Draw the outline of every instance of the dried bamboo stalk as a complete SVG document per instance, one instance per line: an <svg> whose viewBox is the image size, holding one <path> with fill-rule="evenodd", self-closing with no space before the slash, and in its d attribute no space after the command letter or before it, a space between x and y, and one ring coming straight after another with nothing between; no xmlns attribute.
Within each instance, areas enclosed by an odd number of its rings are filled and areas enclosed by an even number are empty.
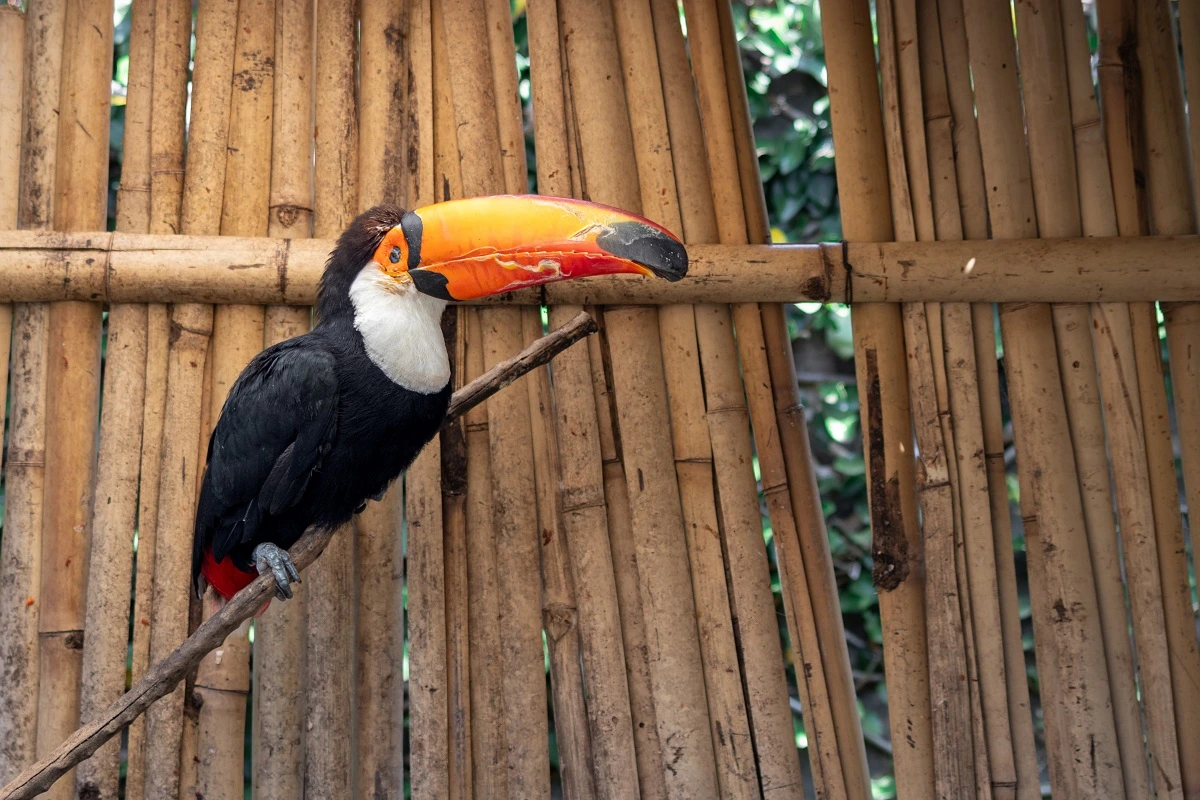
<svg viewBox="0 0 1200 800"><path fill-rule="evenodd" d="M499 394L487 404L500 617L502 685L504 701L509 788L517 796L543 796L549 789L547 709L541 635L542 599L538 573L537 508L526 501L534 492L530 411L527 393L517 391ZM507 81L494 75L493 64L506 72L516 72L512 37L489 36L485 5L479 1L453 9L443 5L463 196L493 194L524 185L524 168L512 161L506 166L500 156L500 119L505 116L497 107L497 85ZM515 308L481 310L480 323L486 367L512 355L521 348L520 314ZM563 737L587 730L581 718L557 728ZM563 751L580 753L580 744L567 743Z"/></svg>
<svg viewBox="0 0 1200 800"><path fill-rule="evenodd" d="M295 585L293 598L288 603L275 603L255 621L252 752L254 797L300 799L303 791L303 688L305 684L304 651L304 586ZM312 130L313 12L312 0L276 0L274 24L274 91L272 115L272 148L268 230L270 236L305 238L311 234L312 179L311 166ZM265 312L263 346L269 346L309 331L312 311L307 307L271 306Z"/></svg>
<svg viewBox="0 0 1200 800"><path fill-rule="evenodd" d="M975 724L981 721L971 709L972 682L975 678L974 654L968 644L970 620L964 612L965 592L961 594L957 562L959 555L955 487L947 453L954 449L953 440L946 439L939 418L937 368L933 362L932 330L941 326L927 321L925 304L906 304L902 311L909 362L909 379L918 449L917 489L922 511L922 531L927 565L925 595L934 769L938 797L980 795L976 788L987 773L986 751L979 760ZM916 31L902 29L916 20L904 18L907 6L881 2L877 7L885 148L887 152L893 226L898 241L934 238L930 181L925 145L919 77L906 53L916 54ZM898 41L906 42L903 52L898 52ZM990 786L984 779L983 789L990 796Z"/></svg>
<svg viewBox="0 0 1200 800"><path fill-rule="evenodd" d="M894 741L912 741L916 745L896 751L895 767L898 792L931 797L934 786L925 621L924 617L921 543L917 530L914 477L908 451L912 443L902 327L898 308L864 304L854 309L855 350L868 475L872 528L875 584L879 587L885 644L885 664L893 680L889 688L889 718ZM857 2L822 9L836 149L849 170L839 169L839 195L842 206L844 236L849 239L892 239L893 234L888 196L872 177L884 174L886 166L867 3Z"/></svg>
<svg viewBox="0 0 1200 800"><path fill-rule="evenodd" d="M142 369L142 406L138 432L139 486L135 487L137 546L135 563L130 677L135 683L148 668L150 611L145 607L150 602L153 576L158 479L157 472L166 377L167 317L165 307L156 305L146 307L145 359ZM150 228L152 95L155 24L155 4L139 1L132 7L130 33L130 68L126 109L121 182L117 197L117 228L147 233ZM126 797L142 800L145 721L139 718L130 728L127 745Z"/></svg>
<svg viewBox="0 0 1200 800"><path fill-rule="evenodd" d="M959 356L974 363L974 374L966 371L958 385L966 392L962 398L973 408L969 387L975 386L982 426L982 452L990 510L994 570L996 578L1009 721L1016 771L1017 795L1020 800L1033 800L1041 794L1022 638L1004 460L1004 442L996 348L993 305L989 302L971 305L970 322L975 354L957 350ZM982 159L969 70L968 44L961 0L940 0L937 4L951 116L957 198L963 238L982 241L989 235ZM978 529L972 526L968 531L978 563L987 565L986 544L973 535ZM985 578L976 571L972 587L980 586ZM960 442L960 454L975 453ZM994 619L981 628L996 629ZM959 408L961 400L951 400Z"/></svg>
<svg viewBox="0 0 1200 800"><path fill-rule="evenodd" d="M221 213L221 232L226 235L261 236L268 232L274 68L275 0L242 0L238 3L224 196ZM197 792L212 798L241 798L244 793L243 763L246 699L250 686L248 624L233 631L222 647L201 662L195 682L195 693L200 703L197 724ZM200 442L205 456L209 437L232 386L252 357L262 349L264 338L264 309L256 306L224 305L215 308L212 340L209 355L210 385L206 399L207 416L202 423ZM209 616L219 605L206 600L204 614Z"/></svg>
<svg viewBox="0 0 1200 800"><path fill-rule="evenodd" d="M557 490L561 533L566 539L568 576L574 588L587 697L587 710L596 793L603 798L640 796L638 749L635 741L613 559L608 540L608 519L604 499L603 461L587 350L577 347L554 365L554 437L559 465ZM528 14L533 102L536 110L534 131L537 150L538 188L543 193L559 197L572 193L562 59L556 3L536 2ZM550 314L552 326L581 310L578 306L554 306ZM660 798L665 791L661 775L644 796Z"/></svg>
<svg viewBox="0 0 1200 800"><path fill-rule="evenodd" d="M534 460L541 549L543 592L543 622L550 654L552 695L564 795L574 798L595 798L594 761L589 733L581 659L581 635L575 589L570 571L570 557L560 515L557 476L562 474L554 425L549 371L544 368L533 373L527 384L531 410ZM525 344L535 341L543 335L540 309L522 308L522 320Z"/></svg>
<svg viewBox="0 0 1200 800"><path fill-rule="evenodd" d="M25 19L18 5L11 4L0 5L0 40L3 44L5 54L0 59L0 113L0 175L4 176L6 188L0 192L0 229L13 229L17 224L19 200L22 124L22 103L24 92ZM8 371L12 325L12 306L4 303L0 308L0 396L7 408ZM0 423L0 435L2 435L4 423Z"/></svg>
<svg viewBox="0 0 1200 800"><path fill-rule="evenodd" d="M990 792L999 797L1015 797L1020 792L1006 688L1003 630L983 433L971 308L964 304L944 304L929 316L930 326L940 328L939 342L934 343L935 365L945 369L945 398L938 401L945 423L953 419L953 462L957 479L955 483L966 570L959 580L970 603L975 655L970 666L978 671L976 725L983 719ZM919 32L925 136L929 151L930 203L921 207L932 213L932 223L938 239L963 239L963 222L956 176L952 116L937 4L928 0L918 5L916 22Z"/></svg>
<svg viewBox="0 0 1200 800"><path fill-rule="evenodd" d="M78 724L86 601L87 560L91 535L91 507L95 465L100 380L101 308L100 304L60 303L50 305L47 322L48 356L42 557L39 626L38 753L44 753ZM62 81L59 108L57 172L54 207L54 227L63 230L99 229L106 222L108 141L112 27L111 7L98 2L68 4L63 23L64 39L61 75L50 78ZM70 797L74 783L70 778L51 789L51 797Z"/></svg>
<svg viewBox="0 0 1200 800"><path fill-rule="evenodd" d="M734 361L711 366L723 376L712 376L721 386L702 381L695 311L685 305L661 308L658 318L676 467L696 605L710 722L716 751L718 781L723 793L734 798L758 793L759 763L773 772L767 785L798 785L799 774L788 708L777 702L784 724L758 727L754 739L744 698L722 546L726 542L741 559L728 565L735 588L746 579L751 551L737 549L749 531L761 543L761 523L754 486L747 495L744 471L751 468L744 402ZM644 215L683 235L650 7L646 0L613 0L615 32L622 64ZM782 679L770 686L771 667L780 680L782 658L777 648L774 660L762 646L769 643L760 636L743 650L745 668L756 673L750 680L753 699L774 689L777 700L787 693ZM766 630L779 645L772 607L763 621L763 605L750 606L752 592L770 585L765 581L744 587L737 610L743 641ZM724 309L724 335L731 338L728 309ZM761 747L748 750L738 743L761 740ZM787 775L787 757L795 762L795 776ZM718 449L709 444L710 430L722 445ZM721 458L714 479L714 449ZM714 328L723 322L701 317ZM715 490L722 492L720 516Z"/></svg>
<svg viewBox="0 0 1200 800"><path fill-rule="evenodd" d="M487 790L506 785L501 742L496 736L502 727L502 699L499 693L499 652L494 543L490 535L490 475L487 471L486 408L476 407L458 427L464 432L461 443L450 432L443 438L441 461L447 468L431 478L442 486L441 514L429 536L441 535L443 551L433 551L442 562L428 566L429 570L442 569L446 581L444 594L429 598L430 608L441 602L446 621L442 630L433 629L429 658L412 661L410 679L448 693L448 703L438 703L438 694L432 695L428 714L420 727L412 726L413 741L427 739L420 752L428 753L429 797L461 796L481 785ZM432 150L433 172L427 194L442 201L461 194L461 178L442 4L433 3L423 31L432 37L425 74L432 76L431 96L425 100L433 129L420 131L420 146ZM479 325L477 315L457 310L454 322L455 381L472 379L483 371L483 357L477 330L473 348L469 328ZM465 603L467 630L464 650L462 632L451 629L450 621L461 622ZM412 604L412 597L424 589L410 580L410 607L414 624L419 607ZM464 596L450 596L462 578L463 559L467 573ZM461 501L446 494L457 490L457 481L466 480L466 494ZM457 454L468 459L456 475L452 465ZM460 691L464 672L468 675L465 695ZM458 529L464 529L464 541L457 541ZM480 713L479 701L489 710ZM474 720L459 714L474 714ZM450 322L442 322L447 333Z"/></svg>
<svg viewBox="0 0 1200 800"><path fill-rule="evenodd" d="M171 311L172 340L168 353L167 389L160 462L150 652L151 661L161 660L187 636L192 527L199 471L196 457L202 426L206 365L213 315L210 305L174 305ZM236 1L215 0L199 10L196 37L197 44L191 101L190 137L180 219L169 229L214 235L219 231L227 155L226 146L236 30ZM145 795L153 797L177 794L182 784L180 751L185 739L184 709L186 692L178 687L165 703L158 704L147 714ZM169 92L163 99L162 114L159 107L158 78L178 69L187 70L186 52L158 46L164 39L156 32L155 58L184 55L183 63L172 62L155 71L153 136L177 109ZM173 23L173 9L158 8L155 25ZM182 106L175 123L183 127ZM158 187L152 184L152 210Z"/></svg>
<svg viewBox="0 0 1200 800"><path fill-rule="evenodd" d="M1187 83L1187 96L1193 99L1200 96L1200 5L1194 0L1184 0L1177 5L1179 36L1182 46L1182 56ZM1194 202L1200 204L1200 114L1192 104L1189 108L1189 129L1193 192ZM1196 213L1200 216L1200 207ZM1196 224L1200 224L1199 216Z"/></svg>
<svg viewBox="0 0 1200 800"><path fill-rule="evenodd" d="M13 328L11 414L6 470L6 501L3 524L4 540L0 550L0 669L6 685L24 687L24 691L0 693L0 780L9 780L36 756L40 563L45 434L46 312L45 304L21 304L14 307ZM3 84L0 117L5 137L0 180L5 188L3 227L45 227L50 223L56 153L59 81L49 79L58 74L62 40L61 16L51 3L29 18L17 6L4 6L0 19L5 74L13 79ZM15 119L20 140L15 148L8 139ZM22 96L30 103L22 120Z"/></svg>
<svg viewBox="0 0 1200 800"><path fill-rule="evenodd" d="M304 789L306 795L340 797L352 794L351 716L345 711L353 706L353 652L345 646L344 627L352 617L352 594L356 579L353 570L353 544L357 522L351 521L338 532L316 569L306 597L307 696ZM355 103L357 70L357 4L351 0L317 3L315 23L315 114L314 235L334 237L348 226L358 208L358 127Z"/></svg>
<svg viewBox="0 0 1200 800"><path fill-rule="evenodd" d="M760 370L761 363L752 357L742 364L768 507L775 507L772 524L780 560L781 582L794 588L785 591L785 604L792 608L791 638L810 656L805 658L802 697L808 694L806 719L811 742L824 734L825 742L815 741L819 757L825 760L827 791L836 792L839 784L848 782L854 795L866 793L868 771L847 649L839 644L845 640L835 579L818 495L812 473L812 461L785 318L782 305L760 305L762 344L754 340L760 328L744 318L738 344L748 352L767 351L767 373ZM770 241L769 223L753 138L741 58L728 6L719 2L724 58L749 241L762 244ZM812 534L798 541L796 511L804 508ZM818 643L818 629L823 640L840 643L823 650ZM788 493L788 469L794 476Z"/></svg>
<svg viewBox="0 0 1200 800"><path fill-rule="evenodd" d="M88 579L87 633L80 696L80 721L91 721L124 691L129 638L130 586L133 578L134 552L131 531L136 530L146 383L148 322L146 305L113 305L108 318L109 331L97 470L96 497ZM153 51L153 8L138 2L131 24L131 60L145 72L133 76L128 87L118 226L133 233L147 233L149 227L150 126L151 80L144 61ZM105 745L76 771L76 791L80 794L105 798L117 798L121 758L119 741ZM146 638L143 634L139 655L146 655Z"/></svg>
<svg viewBox="0 0 1200 800"><path fill-rule="evenodd" d="M1178 48L1170 4L1156 1L1136 3L1136 52L1140 93L1145 201L1151 234L1167 232L1195 233L1197 204L1189 180L1184 101L1177 58ZM1181 749L1180 763L1185 796L1200 795L1200 741L1187 733L1200 727L1200 658L1191 599L1184 541L1172 518L1170 522L1158 528L1158 549L1171 656L1176 719ZM1188 506L1200 504L1200 367L1197 355L1200 307L1193 304L1164 304L1178 439ZM1167 479L1165 451L1161 460L1162 479ZM1166 441L1148 432L1147 439L1156 438L1161 449ZM1142 405L1158 413L1161 405Z"/></svg>
<svg viewBox="0 0 1200 800"><path fill-rule="evenodd" d="M1069 439L1071 416L1066 405L1055 351L1052 312L1047 306L1007 305L1000 308L1014 425L1017 432L1024 518L1036 518L1041 541L1028 547L1032 581L1045 580L1034 600L1035 636L1040 644L1039 669L1052 700L1047 722L1051 747L1061 747L1057 769L1052 757L1052 780L1059 793L1079 792L1084 796L1123 794L1123 781L1097 605L1097 592L1090 562L1077 465ZM1037 228L1030 162L1014 112L1020 113L1019 87L1011 70L1006 74L1000 67L1016 56L1008 30L997 28L996 9L969 1L965 11L985 172L993 189L988 198L993 236L1000 237L1031 235ZM1038 166L1034 173L1051 169L1042 140L1052 129L1035 116L1037 111L1031 103L1031 143ZM1089 751L1098 754L1081 769L1077 760ZM1043 219L1051 229L1056 221L1046 215Z"/></svg>
<svg viewBox="0 0 1200 800"><path fill-rule="evenodd" d="M354 784L358 791L393 796L402 793L403 677L400 672L403 650L403 618L402 481L394 482L379 502L370 502L357 519L357 535L354 539L356 616L357 620L355 690ZM394 105L405 103L406 79L403 44L408 8L402 3L365 2L360 4L359 133L359 211L383 202L402 203L405 188L400 179L405 139L392 131Z"/></svg>
<svg viewBox="0 0 1200 800"><path fill-rule="evenodd" d="M717 791L717 778L712 759L714 747L708 723L704 679L689 572L683 548L686 539L678 485L671 468L673 459L661 349L651 345L657 339L657 313L638 309L616 308L605 311L605 332L611 355L610 363L638 569L639 587L646 622L648 657L660 746L671 748L673 772L665 776L668 792L707 797ZM613 153L633 153L634 146L620 74L610 5L565 0L558 7L564 32L584 196L637 212L641 206L638 188L629 172L613 159Z"/></svg>

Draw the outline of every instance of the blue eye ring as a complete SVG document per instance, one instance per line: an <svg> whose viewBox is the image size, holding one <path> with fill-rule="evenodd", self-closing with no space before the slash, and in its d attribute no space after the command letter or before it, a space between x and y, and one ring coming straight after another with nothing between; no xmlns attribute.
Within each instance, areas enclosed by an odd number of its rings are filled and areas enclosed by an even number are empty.
<svg viewBox="0 0 1200 800"><path fill-rule="evenodd" d="M398 246L392 246L389 257L391 263L395 264L399 262L401 258L401 248Z"/></svg>

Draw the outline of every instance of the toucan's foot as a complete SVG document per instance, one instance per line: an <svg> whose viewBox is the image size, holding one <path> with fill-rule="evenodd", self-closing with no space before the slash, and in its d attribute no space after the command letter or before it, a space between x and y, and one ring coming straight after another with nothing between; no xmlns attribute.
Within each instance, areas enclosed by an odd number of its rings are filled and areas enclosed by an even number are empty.
<svg viewBox="0 0 1200 800"><path fill-rule="evenodd" d="M293 598L293 591L290 584L300 582L299 573L290 556L286 551L271 543L264 543L255 547L252 556L260 575L265 573L269 570L273 575L277 584L276 595L281 601Z"/></svg>

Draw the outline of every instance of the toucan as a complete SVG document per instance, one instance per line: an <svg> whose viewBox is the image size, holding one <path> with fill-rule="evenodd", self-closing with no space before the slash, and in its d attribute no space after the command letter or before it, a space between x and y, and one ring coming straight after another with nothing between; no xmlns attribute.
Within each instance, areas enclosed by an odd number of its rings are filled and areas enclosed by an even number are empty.
<svg viewBox="0 0 1200 800"><path fill-rule="evenodd" d="M687 274L686 248L669 231L643 218L597 203L541 196L492 196L444 202L409 211L390 205L375 206L359 216L338 239L323 272L316 303L316 324L310 332L270 347L253 358L232 387L210 438L195 522L192 583L201 596L207 584L227 600L261 574L271 571L279 599L290 598L299 575L286 550L311 526L336 529L385 491L441 428L451 395L451 370L440 321L447 304L578 277L626 273L678 281Z"/></svg>

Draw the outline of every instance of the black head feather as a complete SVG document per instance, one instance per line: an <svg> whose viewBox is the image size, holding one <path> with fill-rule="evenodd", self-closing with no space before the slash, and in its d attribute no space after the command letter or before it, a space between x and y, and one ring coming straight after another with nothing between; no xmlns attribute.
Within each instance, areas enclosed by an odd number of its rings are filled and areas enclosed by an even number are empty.
<svg viewBox="0 0 1200 800"><path fill-rule="evenodd" d="M385 204L375 206L360 214L339 237L327 263L319 288L317 306L318 319L328 319L333 315L351 308L348 295L350 286L363 267L372 257L386 234L400 222L405 211L397 206Z"/></svg>

